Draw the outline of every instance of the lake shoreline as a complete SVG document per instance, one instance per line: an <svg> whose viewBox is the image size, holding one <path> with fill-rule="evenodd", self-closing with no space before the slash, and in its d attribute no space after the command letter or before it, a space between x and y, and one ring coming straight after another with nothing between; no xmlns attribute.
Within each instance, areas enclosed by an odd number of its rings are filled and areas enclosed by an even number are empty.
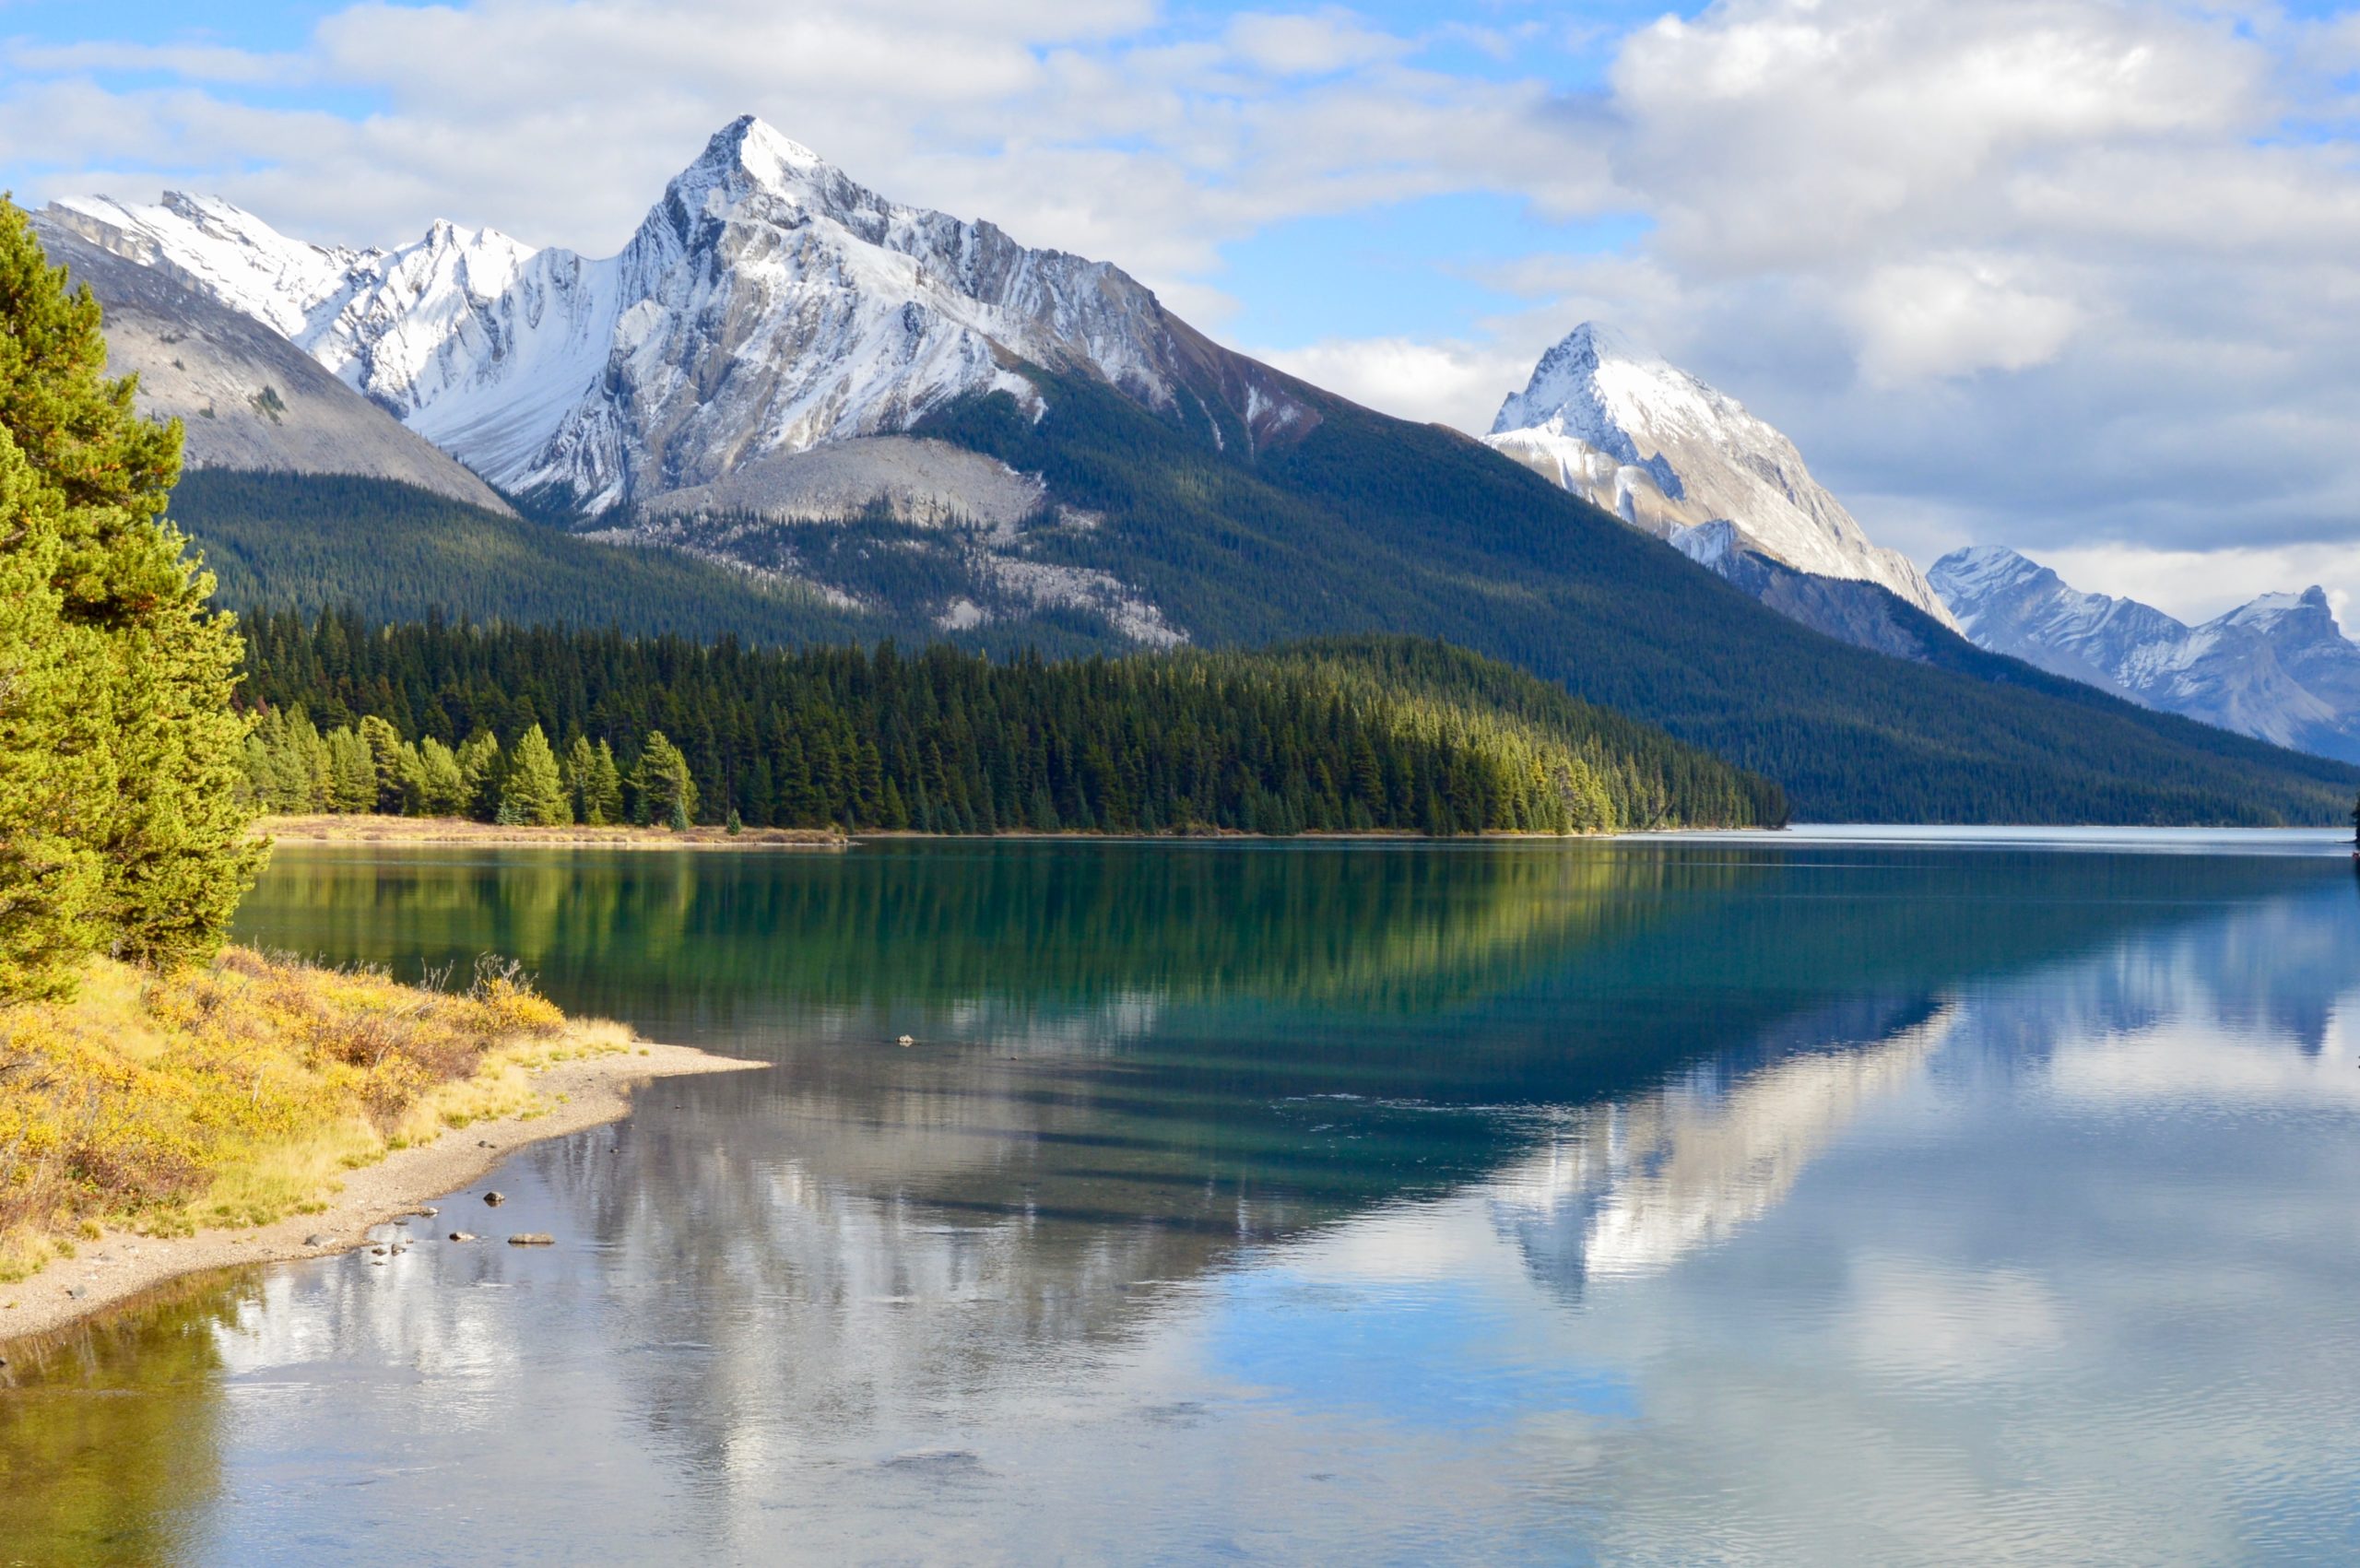
<svg viewBox="0 0 2360 1568"><path fill-rule="evenodd" d="M865 843L936 843L1046 842L1114 843L1448 843L1602 841L1636 837L1721 833L1752 835L1775 834L1785 830L1765 828L1635 828L1565 833L1504 830L1442 835L1402 830L1308 830L1295 834L1262 834L1232 828L1198 828L1155 832L1019 829L967 833L882 829L742 829L734 835L722 827L702 826L683 830L627 826L530 827L484 823L466 819L410 818L358 813L264 818L254 823L254 833L288 844L447 847L452 846L656 850L842 851Z"/></svg>
<svg viewBox="0 0 2360 1568"><path fill-rule="evenodd" d="M533 1071L535 1102L526 1111L447 1128L431 1141L391 1152L378 1162L349 1172L323 1211L294 1215L250 1229L203 1230L187 1236L148 1237L122 1229L77 1244L76 1256L54 1258L29 1277L0 1288L0 1387L8 1384L5 1362L29 1346L188 1277L229 1268L331 1256L384 1242L371 1233L473 1185L523 1148L620 1120L629 1114L634 1092L656 1079L760 1068L767 1064L723 1056L687 1046L639 1043L625 1052L574 1057ZM495 1207L448 1203L431 1223L412 1223L397 1240L421 1245L505 1245ZM477 1240L454 1244L444 1238L480 1226Z"/></svg>
<svg viewBox="0 0 2360 1568"><path fill-rule="evenodd" d="M254 823L254 834L288 843L628 849L678 849L811 852L838 852L849 847L849 838L834 830L745 829L734 834L720 827L694 827L683 830L619 825L549 827L484 823L463 818L413 818L355 812L347 814L265 817Z"/></svg>

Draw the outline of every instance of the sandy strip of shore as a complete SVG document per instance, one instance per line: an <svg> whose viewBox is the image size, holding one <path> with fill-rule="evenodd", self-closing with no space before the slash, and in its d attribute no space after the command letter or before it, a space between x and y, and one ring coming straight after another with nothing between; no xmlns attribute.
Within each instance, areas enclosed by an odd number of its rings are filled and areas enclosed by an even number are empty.
<svg viewBox="0 0 2360 1568"><path fill-rule="evenodd" d="M744 829L735 834L715 826L681 830L618 826L541 827L482 823L464 819L351 815L265 817L254 822L254 832L283 843L378 845L463 845L562 848L779 851L841 851L849 846L845 836L829 830Z"/></svg>
<svg viewBox="0 0 2360 1568"><path fill-rule="evenodd" d="M203 1231L186 1237L150 1238L122 1231L78 1244L77 1257L54 1260L30 1279L0 1287L0 1354L14 1341L48 1334L182 1277L228 1267L327 1256L368 1244L366 1232L476 1181L522 1147L620 1119L628 1113L632 1091L655 1078L749 1069L767 1064L733 1059L682 1046L635 1043L628 1052L563 1061L533 1073L537 1114L486 1120L444 1132L432 1142L395 1151L378 1163L349 1173L324 1212L300 1215L254 1229ZM419 1239L454 1230L476 1231L484 1244L505 1244L499 1211L479 1203L445 1210ZM306 1244L313 1235L330 1238L324 1245Z"/></svg>

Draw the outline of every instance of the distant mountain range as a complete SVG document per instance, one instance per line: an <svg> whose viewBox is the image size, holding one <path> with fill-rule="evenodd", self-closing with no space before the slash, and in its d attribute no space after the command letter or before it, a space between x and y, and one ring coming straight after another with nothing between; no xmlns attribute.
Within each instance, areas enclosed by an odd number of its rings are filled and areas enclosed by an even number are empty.
<svg viewBox="0 0 2360 1568"><path fill-rule="evenodd" d="M2323 591L2315 585L2298 595L2272 593L2193 628L2142 602L2075 590L2050 570L2009 548L1980 547L1954 552L1936 563L1929 578L1970 637L1979 644L2155 708L2319 755L2360 761L2360 647L2343 636Z"/></svg>
<svg viewBox="0 0 2360 1568"><path fill-rule="evenodd" d="M149 206L89 196L55 204L53 219L112 251L165 267L224 304L274 327L343 379L505 491L592 515L727 477L824 443L897 431L962 395L998 390L1034 402L1022 365L1091 372L1156 409L1201 424L1210 437L1259 444L1311 418L1275 372L1215 346L1167 313L1150 291L1113 265L1021 245L994 226L891 203L749 116L727 125L668 186L620 255L599 261L439 221L419 241L392 251L323 247L291 240L228 203L174 194Z"/></svg>
<svg viewBox="0 0 2360 1568"><path fill-rule="evenodd" d="M1505 411L1491 443L1379 415L1210 342L1115 266L1021 245L994 226L890 203L754 120L727 125L667 189L620 256L597 261L444 223L391 252L307 245L218 200L172 195L152 206L92 196L53 206L42 229L117 318L148 310L153 326L115 335L119 362L163 383L196 324L233 316L271 334L236 362L235 395L175 393L197 459L227 473L191 487L177 508L206 548L235 564L240 602L527 618L713 630L691 599L717 567L750 591L714 591L761 638L930 639L1075 652L1389 631L1438 637L1504 659L1776 779L1803 819L2271 822L2339 818L2360 773L2154 712L1965 643L1906 560L1870 543L1779 434L1706 386L1589 328L1562 345ZM300 395L348 419L351 440L276 442ZM209 445L201 395L221 416L245 407L248 446ZM707 573L647 572L687 554ZM391 473L395 447L426 466Z"/></svg>

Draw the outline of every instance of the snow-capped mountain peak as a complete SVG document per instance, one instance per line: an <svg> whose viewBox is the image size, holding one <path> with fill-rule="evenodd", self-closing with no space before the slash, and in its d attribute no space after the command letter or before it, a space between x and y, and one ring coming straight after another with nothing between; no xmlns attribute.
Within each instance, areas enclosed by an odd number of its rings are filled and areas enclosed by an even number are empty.
<svg viewBox="0 0 2360 1568"><path fill-rule="evenodd" d="M788 137L751 114L741 116L714 134L700 157L672 180L670 189L685 196L707 191L744 193L749 188L784 193L800 191L823 192L834 184L851 185L851 181L810 148Z"/></svg>
<svg viewBox="0 0 2360 1568"><path fill-rule="evenodd" d="M162 265L199 290L289 336L300 339L311 311L343 289L349 276L384 253L316 245L285 237L260 218L218 198L166 191L155 205L129 204L100 195L70 197L53 204L48 212L62 227L119 256L148 265Z"/></svg>
<svg viewBox="0 0 2360 1568"><path fill-rule="evenodd" d="M586 513L715 481L749 464L850 438L903 430L949 400L982 390L1038 397L1021 365L1089 373L1152 406L1204 419L1207 440L1223 441L1222 409L1257 442L1317 423L1276 375L1212 346L1165 313L1150 291L1112 265L1021 245L993 225L892 203L749 115L726 124L667 187L620 254L604 261L525 246L494 230L438 222L419 242L390 253L302 245L228 205L178 196L147 208L91 196L61 205L58 217L120 254L167 267L218 301L277 328L359 390L510 493L538 493Z"/></svg>
<svg viewBox="0 0 2360 1568"><path fill-rule="evenodd" d="M2051 570L2001 547L1978 547L1944 556L1929 573L1973 642L2138 701L2280 744L2350 760L2360 760L2360 648L2343 637L2323 589L2264 595L2194 628L2138 600L2075 590Z"/></svg>
<svg viewBox="0 0 2360 1568"><path fill-rule="evenodd" d="M1949 601L1982 601L2045 574L2054 576L2054 572L2009 548L1997 546L1968 547L1942 558L1929 578Z"/></svg>
<svg viewBox="0 0 2360 1568"><path fill-rule="evenodd" d="M2262 630L2274 629L2291 618L2324 618L2329 628L2334 628L2333 612L2323 588L2316 584L2298 594L2279 593L2264 594L2217 619L2215 624L2243 626Z"/></svg>
<svg viewBox="0 0 2360 1568"><path fill-rule="evenodd" d="M1734 525L1736 545L1811 575L1876 583L1946 625L1952 617L1907 558L1874 545L1845 508L1812 478L1793 443L1742 405L1603 323L1585 322L1541 356L1525 389L1506 397L1486 441L1496 449L1648 532L1678 542L1684 531L1722 522ZM1728 557L1727 540L1719 542L1713 558Z"/></svg>

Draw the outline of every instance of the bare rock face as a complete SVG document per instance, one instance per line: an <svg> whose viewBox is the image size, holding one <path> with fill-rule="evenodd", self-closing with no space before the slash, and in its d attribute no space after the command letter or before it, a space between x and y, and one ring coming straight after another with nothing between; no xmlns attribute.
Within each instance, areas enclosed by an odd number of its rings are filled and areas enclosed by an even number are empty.
<svg viewBox="0 0 2360 1568"><path fill-rule="evenodd" d="M1876 584L1953 631L1950 611L1906 556L1875 545L1842 504L1812 477L1793 442L1738 402L1596 323L1585 323L1541 358L1525 389L1507 397L1486 441L1492 447L1641 529L1680 544L1686 531L1729 524L1740 548L1812 575Z"/></svg>
<svg viewBox="0 0 2360 1568"><path fill-rule="evenodd" d="M104 228L54 211L33 218L34 229L53 264L66 265L72 283L88 284L103 309L111 375L138 374L137 407L145 416L183 420L185 461L189 466L357 476L396 480L490 510L507 513L507 503L481 478L343 383L271 327L227 306L166 270L106 248Z"/></svg>
<svg viewBox="0 0 2360 1568"><path fill-rule="evenodd" d="M932 527L959 524L1004 528L1021 524L1044 506L1047 489L1036 476L1019 474L987 456L938 441L887 435L856 438L796 451L783 451L747 462L716 481L668 491L645 505L648 516L747 517L776 522L827 522L879 511L895 521Z"/></svg>

